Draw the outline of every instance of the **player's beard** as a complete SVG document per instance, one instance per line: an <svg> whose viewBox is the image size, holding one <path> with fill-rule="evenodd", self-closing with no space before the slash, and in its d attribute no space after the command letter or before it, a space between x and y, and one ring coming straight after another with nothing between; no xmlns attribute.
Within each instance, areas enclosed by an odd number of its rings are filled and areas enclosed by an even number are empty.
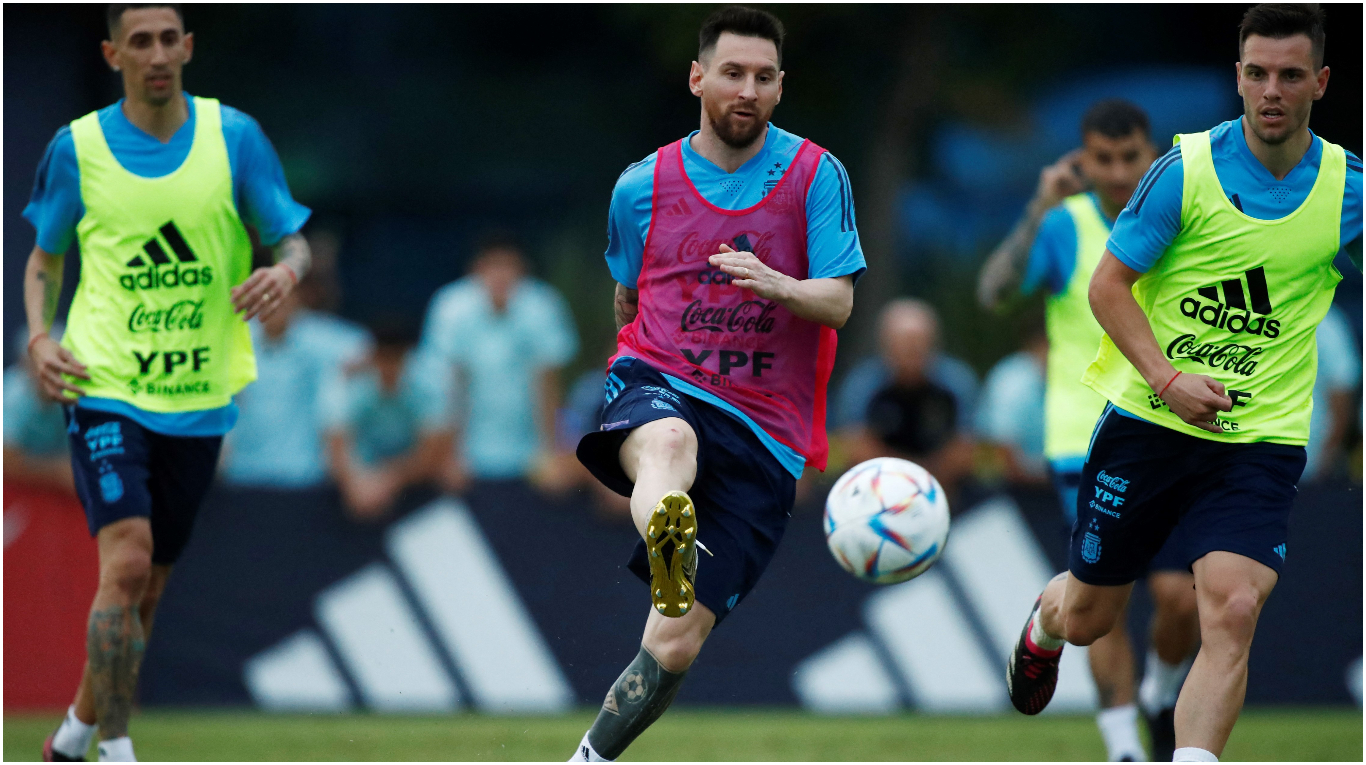
<svg viewBox="0 0 1366 765"><path fill-rule="evenodd" d="M1310 115L1307 109L1295 125L1285 128L1280 134L1269 133L1262 129L1258 120L1256 110L1250 111L1245 110L1245 117L1254 134L1259 140L1268 145L1280 145L1298 133L1306 124ZM1285 109L1285 113L1289 116L1290 112Z"/></svg>
<svg viewBox="0 0 1366 765"><path fill-rule="evenodd" d="M772 114L772 108L766 113L759 112L757 105L753 108L756 116L749 127L741 127L731 116L729 108L722 109L718 115L709 105L706 110L708 121L716 135L727 145L736 149L745 149L751 146L762 133Z"/></svg>

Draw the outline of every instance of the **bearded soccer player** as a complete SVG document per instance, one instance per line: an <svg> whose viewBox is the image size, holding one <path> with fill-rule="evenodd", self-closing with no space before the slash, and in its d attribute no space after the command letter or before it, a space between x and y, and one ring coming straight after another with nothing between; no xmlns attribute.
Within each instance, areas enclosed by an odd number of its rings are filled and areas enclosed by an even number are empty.
<svg viewBox="0 0 1366 765"><path fill-rule="evenodd" d="M984 266L979 283L979 297L986 308L994 308L1008 292L1028 294L1041 287L1047 290L1046 312L1049 341L1045 406L1045 452L1069 531L1077 518L1077 503L1094 501L1078 494L1082 468L1095 424L1106 405L1105 398L1080 382L1104 335L1088 304L1087 289L1114 222L1155 158L1147 115L1137 105L1121 100L1105 100L1090 107L1081 121L1082 147L1042 171L1038 190L1024 217ZM1170 760L1174 746L1171 718L1186 664L1198 641L1195 595L1183 550L1183 536L1179 532L1172 534L1148 566L1147 577L1154 604L1150 644L1143 684L1137 697L1149 720L1154 760ZM1147 760L1139 738L1132 649L1126 631L1115 630L1091 644L1088 656L1101 707L1097 720L1111 761Z"/></svg>
<svg viewBox="0 0 1366 765"><path fill-rule="evenodd" d="M1083 470L1081 492L1095 501L1079 503L1067 571L1050 582L1021 634L1008 668L1012 701L1027 714L1043 710L1056 686L1058 657L1066 642L1088 645L1114 628L1135 580L1179 521L1187 540L1186 555L1194 572L1202 644L1175 706L1175 761L1217 761L1236 722L1245 696L1248 656L1257 620L1288 556L1287 521L1305 458L1316 366L1315 334L1341 277L1332 263L1343 248L1359 267L1362 226L1361 160L1308 130L1312 102L1325 94L1330 72L1324 64L1324 15L1316 5L1260 5L1248 10L1241 24L1237 83L1245 115L1206 132L1179 136L1177 146L1154 165L1117 221L1089 288L1090 304L1106 335L1083 380L1110 402L1098 423Z"/></svg>
<svg viewBox="0 0 1366 765"><path fill-rule="evenodd" d="M269 316L309 265L308 247L299 232L310 211L292 200L275 152L253 119L212 99L189 96L182 91L182 71L194 48L177 5L110 5L108 15L110 40L101 43L106 61L122 78L125 98L62 127L47 148L25 216L38 231L25 275L25 306L31 333L28 349L46 395L65 403L76 488L98 547L100 579L88 621L87 662L74 702L42 752L46 761L82 760L98 727L100 760L134 761L128 726L142 654L167 577L189 537L197 511L213 476L222 438L237 419L232 394L255 378L255 363L246 319ZM63 255L74 239L80 244L81 272L61 345L48 336L62 281ZM252 247L245 223L255 226L263 243L275 246L277 264L251 271Z"/></svg>
<svg viewBox="0 0 1366 765"><path fill-rule="evenodd" d="M610 359L601 428L579 442L578 457L604 485L628 497L641 540L628 566L649 585L652 602L638 654L608 691L599 716L584 737L572 761L612 761L667 708L711 630L747 596L773 557L794 502L795 484L807 464L823 470L826 462L825 395L839 329L851 313L855 278L864 270L847 175L827 151L768 122L782 95L782 24L767 12L732 6L715 12L702 26L688 85L702 103L700 129L627 168L616 184L611 203L607 260L616 281L617 353Z"/></svg>

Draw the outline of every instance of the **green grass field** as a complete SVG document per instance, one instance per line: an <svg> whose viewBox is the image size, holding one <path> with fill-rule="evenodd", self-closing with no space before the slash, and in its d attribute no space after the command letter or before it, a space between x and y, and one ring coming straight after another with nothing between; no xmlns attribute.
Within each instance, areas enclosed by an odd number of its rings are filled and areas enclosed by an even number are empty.
<svg viewBox="0 0 1366 765"><path fill-rule="evenodd" d="M1017 716L977 718L908 715L880 718L829 718L785 710L757 709L676 710L669 712L628 750L622 760L1103 760L1104 749L1091 717L1056 717L1033 719ZM525 760L562 761L568 758L596 712L546 718L506 718L465 715L438 718L355 715L266 715L254 712L146 711L136 716L131 727L140 760ZM1224 753L1224 760L1362 761L1362 714L1358 709L1293 709L1247 710ZM4 721L4 760L38 760L43 741L60 716L6 715Z"/></svg>

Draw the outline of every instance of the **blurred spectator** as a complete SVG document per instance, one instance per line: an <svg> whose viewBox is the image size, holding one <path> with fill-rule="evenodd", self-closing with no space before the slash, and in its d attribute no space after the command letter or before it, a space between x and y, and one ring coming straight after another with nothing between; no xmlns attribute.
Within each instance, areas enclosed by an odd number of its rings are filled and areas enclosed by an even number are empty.
<svg viewBox="0 0 1366 765"><path fill-rule="evenodd" d="M1040 327L1031 333L1022 350L1004 358L994 366L985 379L976 414L976 433L984 448L991 452L992 462L1000 466L998 470L1011 483L1046 484L1048 480L1047 466L1044 456L1044 397L1048 342L1046 332Z"/></svg>
<svg viewBox="0 0 1366 765"><path fill-rule="evenodd" d="M1316 331L1318 365L1314 388L1309 440L1306 446L1307 460L1304 476L1307 481L1323 480L1338 472L1345 445L1344 441L1359 407L1358 391L1361 381L1362 361L1356 349L1352 331L1341 309L1333 305Z"/></svg>
<svg viewBox="0 0 1366 765"><path fill-rule="evenodd" d="M305 309L299 303L300 290L289 294L268 321L250 323L255 349L258 379L236 395L241 417L224 442L221 479L235 485L292 489L316 486L326 481L327 473L323 452L320 404L323 386L346 366L357 364L369 352L370 340L365 330L336 317ZM311 274L300 285L310 282Z"/></svg>
<svg viewBox="0 0 1366 765"><path fill-rule="evenodd" d="M324 388L322 407L329 465L347 510L355 519L368 520L386 516L405 487L432 481L452 437L448 427L447 404L439 363L413 351L417 338L415 328L391 321L373 327L375 349L365 364L347 373L333 375Z"/></svg>
<svg viewBox="0 0 1366 765"><path fill-rule="evenodd" d="M65 421L61 405L42 396L33 376L34 371L27 352L28 331L26 325L21 325L12 337L17 361L5 369L3 376L3 442L4 480L36 487L51 488L74 494L74 488ZM62 326L54 325L49 334L55 339L60 338Z"/></svg>
<svg viewBox="0 0 1366 765"><path fill-rule="evenodd" d="M478 250L469 275L441 288L432 298L423 330L422 348L455 372L463 400L457 421L461 426L449 460L442 472L442 484L449 490L462 490L470 478L491 480L529 478L545 488L565 488L568 463L574 457L557 449L555 428L559 397L559 370L577 354L578 340L573 321L563 297L551 286L528 275L521 249L509 238L490 238Z"/></svg>
<svg viewBox="0 0 1366 765"><path fill-rule="evenodd" d="M920 458L906 457L922 464L949 490L972 471L972 442L970 437L977 386L976 376L966 363L939 352L939 322L933 307L921 300L905 298L892 301L883 309L879 321L880 356L864 359L849 372L839 390L835 404L837 437L851 465L898 450L902 457L915 452ZM896 423L879 419L896 411ZM949 408L953 417L946 423L940 421ZM873 403L880 394L883 398L875 414ZM953 406L946 407L943 399L946 394Z"/></svg>
<svg viewBox="0 0 1366 765"><path fill-rule="evenodd" d="M614 337L599 356L604 363L582 373L571 386L561 411L560 436L560 448L571 456L581 437L588 432L598 430L601 423L601 413L605 403L605 360L615 353L616 345ZM593 498L595 508L600 518L630 522L630 500L609 489L598 480L575 458L566 469L575 484L587 488Z"/></svg>

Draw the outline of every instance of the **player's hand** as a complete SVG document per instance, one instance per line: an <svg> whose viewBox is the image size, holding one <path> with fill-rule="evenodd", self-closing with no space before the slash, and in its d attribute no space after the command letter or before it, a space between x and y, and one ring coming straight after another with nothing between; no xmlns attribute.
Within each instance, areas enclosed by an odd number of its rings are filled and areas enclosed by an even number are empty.
<svg viewBox="0 0 1366 765"><path fill-rule="evenodd" d="M243 319L249 322L254 316L264 321L271 316L295 286L296 280L292 271L284 263L256 269L246 281L231 290L231 296L235 313L245 312Z"/></svg>
<svg viewBox="0 0 1366 765"><path fill-rule="evenodd" d="M1218 413L1232 411L1232 401L1226 394L1224 385L1213 378L1203 375L1182 373L1172 380L1161 396L1171 409L1186 423L1213 433L1222 434L1222 430L1216 422Z"/></svg>
<svg viewBox="0 0 1366 765"><path fill-rule="evenodd" d="M347 507L353 519L366 521L380 518L387 514L391 508L397 492L395 483L386 472L362 468L345 489L344 493Z"/></svg>
<svg viewBox="0 0 1366 765"><path fill-rule="evenodd" d="M28 351L41 392L45 397L61 403L71 403L74 399L69 393L77 397L84 395L84 391L65 380L63 374L89 381L90 377L86 367L77 360L70 350L64 348L49 336L44 334L36 337L30 343Z"/></svg>
<svg viewBox="0 0 1366 765"><path fill-rule="evenodd" d="M1045 209L1053 207L1067 197L1085 191L1086 182L1079 169L1079 164L1082 149L1075 149L1065 155L1056 162L1042 170L1036 195Z"/></svg>
<svg viewBox="0 0 1366 765"><path fill-rule="evenodd" d="M442 489L449 493L456 494L463 494L469 487L471 483L471 478L464 460L457 457L452 457L444 462L438 469L438 483Z"/></svg>
<svg viewBox="0 0 1366 765"><path fill-rule="evenodd" d="M789 297L791 284L796 281L791 277L768 267L751 252L738 252L726 244L722 244L720 253L710 256L709 263L732 277L731 283L738 287L750 290L762 298L782 302Z"/></svg>

